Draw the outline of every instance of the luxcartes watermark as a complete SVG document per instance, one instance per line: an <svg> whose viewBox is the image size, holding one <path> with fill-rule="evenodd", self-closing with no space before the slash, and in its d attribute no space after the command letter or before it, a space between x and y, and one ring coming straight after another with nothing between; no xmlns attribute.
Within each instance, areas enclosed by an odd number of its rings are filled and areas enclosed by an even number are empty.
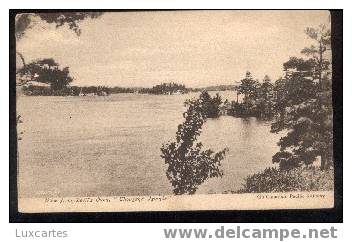
<svg viewBox="0 0 352 242"><path fill-rule="evenodd" d="M15 232L15 236L19 238L64 238L68 237L68 232L64 230L54 230L56 229L48 230L26 230L16 229Z"/></svg>

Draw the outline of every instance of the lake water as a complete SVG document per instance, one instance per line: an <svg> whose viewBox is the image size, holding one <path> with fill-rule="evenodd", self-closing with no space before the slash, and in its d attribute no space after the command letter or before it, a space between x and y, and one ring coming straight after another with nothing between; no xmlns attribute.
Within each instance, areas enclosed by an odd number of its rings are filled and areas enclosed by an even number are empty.
<svg viewBox="0 0 352 242"><path fill-rule="evenodd" d="M160 148L163 143L174 139L177 127L183 120L182 114L185 109L183 102L188 98L199 95L199 92L185 95L162 96L131 94L118 94L105 97L69 97L19 96L17 103L17 111L22 117L23 123L19 124L18 130L23 133L19 142L19 196L24 197L69 196L159 195L172 194L172 188L165 175L166 166L160 155ZM225 147L229 147L229 152L222 162L224 177L210 179L200 186L197 193L222 193L228 190L238 190L246 176L272 165L271 156L279 150L276 144L281 136L270 133L270 123L260 122L253 118L245 119L223 116L218 119L208 120L204 126L200 139L205 147L217 151ZM235 101L236 96L234 92L220 92L221 96Z"/></svg>

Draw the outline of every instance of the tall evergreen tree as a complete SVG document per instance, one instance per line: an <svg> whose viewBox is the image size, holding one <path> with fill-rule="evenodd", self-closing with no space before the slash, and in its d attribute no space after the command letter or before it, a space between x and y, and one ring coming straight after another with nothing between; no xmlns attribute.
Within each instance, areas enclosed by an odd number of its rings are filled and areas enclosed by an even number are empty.
<svg viewBox="0 0 352 242"><path fill-rule="evenodd" d="M305 32L311 39L315 40L316 44L302 50L309 58L305 59L293 57L288 62L284 63L284 68L286 75L284 79L277 82L276 89L276 107L279 114L277 120L272 125L272 132L278 132L284 129L288 131L287 135L281 138L279 142L280 151L273 156L273 162L279 162L281 168L286 169L303 165L310 165L319 156L321 160L321 169L328 169L332 164L332 113L330 61L326 53L330 46L330 31L325 26L321 26L317 29L307 28Z"/></svg>
<svg viewBox="0 0 352 242"><path fill-rule="evenodd" d="M263 118L272 118L273 116L273 98L274 86L269 77L269 76L266 75L263 80L263 81L259 87L257 93L257 102L256 100L257 106L257 111L259 115Z"/></svg>
<svg viewBox="0 0 352 242"><path fill-rule="evenodd" d="M247 70L245 78L241 80L241 84L237 87L237 92L244 95L244 97L243 101L245 105L246 113L249 114L251 106L253 106L256 98L257 96L257 91L259 86L259 82L256 80L254 80L250 72L248 71Z"/></svg>

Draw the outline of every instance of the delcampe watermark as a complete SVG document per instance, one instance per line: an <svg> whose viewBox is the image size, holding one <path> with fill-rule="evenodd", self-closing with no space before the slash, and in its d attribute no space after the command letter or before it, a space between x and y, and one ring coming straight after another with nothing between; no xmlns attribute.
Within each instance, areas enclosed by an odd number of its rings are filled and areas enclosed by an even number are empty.
<svg viewBox="0 0 352 242"><path fill-rule="evenodd" d="M262 228L252 228L237 226L234 228L227 228L224 226L222 226L212 231L206 228L194 228L180 229L182 228L163 229L164 237L168 239L174 239L183 238L187 239L192 238L200 239L211 238L220 239L233 238L237 239L244 238L262 239L264 238L277 239L283 241L290 238L299 239L305 239L328 238L337 238L337 229L332 226L329 228L317 229L309 228L303 231L303 230L295 228L290 229L278 228L272 228L268 229Z"/></svg>

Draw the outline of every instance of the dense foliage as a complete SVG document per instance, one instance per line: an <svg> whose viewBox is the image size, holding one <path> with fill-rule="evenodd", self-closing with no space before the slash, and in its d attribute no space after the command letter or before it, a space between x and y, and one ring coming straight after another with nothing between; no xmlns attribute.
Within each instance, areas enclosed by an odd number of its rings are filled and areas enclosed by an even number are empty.
<svg viewBox="0 0 352 242"><path fill-rule="evenodd" d="M232 102L231 108L228 113L233 116L240 117L255 117L263 119L272 119L274 115L273 102L274 102L273 98L274 92L274 86L269 77L265 76L262 82L257 81L259 80L254 80L250 72L247 72L245 78L241 80L241 84L236 87L237 96L237 100ZM238 95L243 94L244 96L242 104L238 100Z"/></svg>
<svg viewBox="0 0 352 242"><path fill-rule="evenodd" d="M220 162L224 157L228 149L226 148L218 152L215 152L210 149L203 150L203 145L201 142L197 142L197 139L201 133L201 129L207 118L207 112L205 106L208 100L206 94L202 93L198 99L187 100L184 104L188 107L186 112L182 115L185 119L183 123L179 125L176 134L176 141L174 141L164 144L161 149L162 154L161 156L167 165L167 170L166 174L173 187L174 194L178 195L183 194L194 194L199 186L206 180L213 177L222 177L223 172L220 168Z"/></svg>
<svg viewBox="0 0 352 242"><path fill-rule="evenodd" d="M266 75L262 82L253 79L250 72L247 72L245 77L236 88L237 94L244 95L242 103L237 100L232 102L229 114L238 117L254 117L265 119L273 120L271 130L274 132L286 131L287 135L281 138L279 142L280 151L274 155L272 161L279 164L281 169L289 169L297 167L310 165L319 157L321 161L321 169L328 169L332 164L332 131L333 127L332 121L333 117L332 102L331 63L328 52L330 48L330 30L323 25L316 29L312 28L307 28L305 32L317 44L303 49L301 53L307 56L307 58L292 57L282 65L285 75L274 83Z"/></svg>
<svg viewBox="0 0 352 242"><path fill-rule="evenodd" d="M308 55L309 59L295 58L291 58L288 62L284 63L285 77L277 82L278 100L276 107L278 114L276 121L272 125L272 132L278 132L282 130L287 130L288 134L279 140L280 151L273 156L273 163L279 163L281 169L288 169L304 165L311 165L319 156L321 161L321 169L326 169L330 168L332 164L333 136L333 122L332 95L330 69L330 63L329 59L324 57L325 52L328 50L330 41L330 31L323 26L318 29L307 28L306 32L308 36L316 41L317 46L312 45L311 47L303 49L302 53Z"/></svg>
<svg viewBox="0 0 352 242"><path fill-rule="evenodd" d="M216 118L220 116L220 107L222 103L222 101L221 97L218 93L213 97L211 97L207 91L203 91L200 96L203 102L203 106L205 114L206 114L207 118Z"/></svg>
<svg viewBox="0 0 352 242"><path fill-rule="evenodd" d="M333 185L334 177L333 170L323 171L316 167L309 167L303 168L301 167L288 170L282 170L275 168L268 168L261 172L249 176L245 179L245 183L241 186L244 186L236 193L263 193L282 192L305 191L316 191L333 190Z"/></svg>

